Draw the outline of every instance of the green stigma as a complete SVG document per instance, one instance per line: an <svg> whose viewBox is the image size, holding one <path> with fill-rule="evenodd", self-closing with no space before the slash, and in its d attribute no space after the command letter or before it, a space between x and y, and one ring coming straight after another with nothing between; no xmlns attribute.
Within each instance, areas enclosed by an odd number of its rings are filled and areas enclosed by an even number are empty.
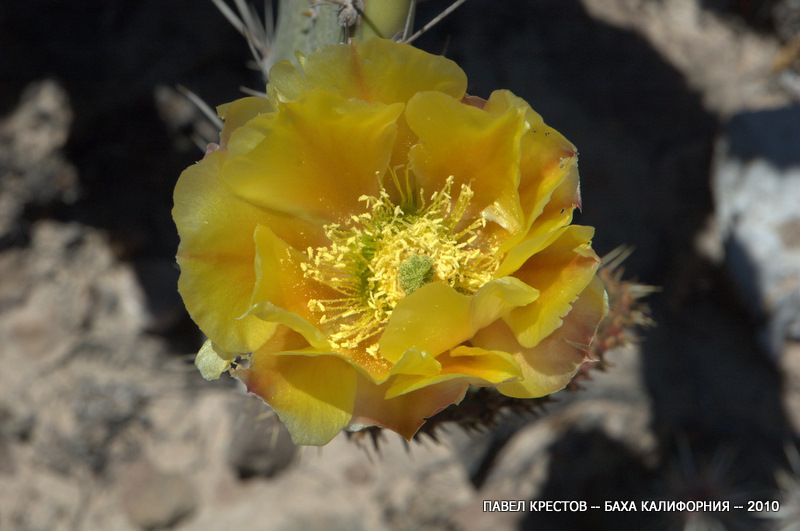
<svg viewBox="0 0 800 531"><path fill-rule="evenodd" d="M399 265L397 278L401 288L407 295L412 293L423 285L431 281L434 273L433 268L433 261L429 256L421 255L413 255L405 260Z"/></svg>

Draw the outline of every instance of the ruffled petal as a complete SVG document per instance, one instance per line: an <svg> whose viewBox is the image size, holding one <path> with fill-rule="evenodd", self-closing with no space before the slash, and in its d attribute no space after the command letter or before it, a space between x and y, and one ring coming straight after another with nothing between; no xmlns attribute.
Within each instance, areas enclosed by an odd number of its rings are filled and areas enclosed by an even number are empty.
<svg viewBox="0 0 800 531"><path fill-rule="evenodd" d="M448 177L453 176L457 191L462 184L470 186L475 193L466 215L468 218L483 215L487 220L495 222L509 233L517 233L522 229L524 221L518 194L520 142L525 127L523 113L513 107L503 114L492 114L441 93L423 92L417 94L409 101L405 115L410 128L419 138L419 143L411 148L409 155L410 164L420 187L429 192L441 189Z"/></svg>
<svg viewBox="0 0 800 531"><path fill-rule="evenodd" d="M571 380L587 356L587 352L594 337L598 326L607 311L607 300L605 291L601 281L596 276L575 302L569 314L565 317L563 325L533 348L525 348L517 342L513 332L504 322L499 321L477 333L471 343L489 349L493 349L513 353L522 370L522 379L499 384L496 388L504 395L519 398L534 398L544 396L563 389Z"/></svg>
<svg viewBox="0 0 800 531"><path fill-rule="evenodd" d="M391 374L396 375L433 376L438 375L441 371L441 363L437 360L435 356L426 351L413 348L406 350L400 359L392 367Z"/></svg>
<svg viewBox="0 0 800 531"><path fill-rule="evenodd" d="M293 441L299 445L324 445L339 433L351 420L355 400L358 377L355 369L348 363L335 356L328 356L317 353L313 356L273 354L259 351L253 355L250 367L243 376L249 391L262 397L274 410L290 433Z"/></svg>
<svg viewBox="0 0 800 531"><path fill-rule="evenodd" d="M365 195L377 195L381 179L388 165L396 133L396 121L402 110L402 104L388 105L349 100L321 91L306 93L301 101L282 104L278 112L257 116L232 134L229 144L230 157L222 168L223 179L237 195L261 207L318 223L342 220L364 208L359 198Z"/></svg>
<svg viewBox="0 0 800 531"><path fill-rule="evenodd" d="M266 322L282 325L299 334L315 349L329 349L330 346L324 333L318 329L315 325L296 313L287 310L268 301L253 304L246 315L252 315Z"/></svg>
<svg viewBox="0 0 800 531"><path fill-rule="evenodd" d="M474 385L489 385L519 379L523 376L519 365L512 355L506 352L488 350L474 347L460 346L448 352L443 354L434 360L439 368L437 372L406 373L403 369L391 371L398 373L387 390L386 398L389 399L439 383L454 380L461 380Z"/></svg>
<svg viewBox="0 0 800 531"><path fill-rule="evenodd" d="M253 118L261 114L274 111L274 106L270 100L265 97L250 96L235 100L217 107L217 113L223 120L223 127L220 133L220 143L223 148L226 147L231 134L237 129Z"/></svg>
<svg viewBox="0 0 800 531"><path fill-rule="evenodd" d="M230 353L223 351L214 345L211 340L206 340L196 355L194 363L204 379L208 381L216 380L220 378L221 374L229 370L232 365L231 361L234 356Z"/></svg>
<svg viewBox="0 0 800 531"><path fill-rule="evenodd" d="M333 92L347 99L351 98L388 104L405 103L416 93L422 91L436 91L460 99L464 95L467 84L466 76L457 64L443 56L433 55L408 45L400 44L380 39L372 39L352 45L337 45L326 47L302 61L302 66L297 66L287 61L276 64L270 72L269 94L274 102L293 101L314 90L324 90ZM397 123L397 136L391 158L392 167L406 164L408 151L417 139L401 116Z"/></svg>
<svg viewBox="0 0 800 531"><path fill-rule="evenodd" d="M512 354L498 350L489 350L477 347L459 346L439 358L443 368L442 373L457 374L473 378L472 384L496 384L521 378L522 374L519 364Z"/></svg>
<svg viewBox="0 0 800 531"><path fill-rule="evenodd" d="M335 296L334 292L323 285L306 278L301 268L304 258L302 254L278 236L268 226L258 225L254 232L254 237L256 252L255 261L256 281L252 292L251 305L267 302L299 315L304 318L313 321L314 317L308 306L308 300Z"/></svg>
<svg viewBox="0 0 800 531"><path fill-rule="evenodd" d="M236 352L249 352L259 347L273 332L275 326L252 317L237 319L248 310L255 280L253 231L259 223L270 223L270 216L233 195L219 179L219 171L224 155L220 152L209 153L201 162L187 168L180 177L175 189L173 215L180 238L177 260L181 270L178 289L191 316L205 334L225 351Z"/></svg>
<svg viewBox="0 0 800 531"><path fill-rule="evenodd" d="M497 274L510 274L517 269L530 257L548 246L563 234L572 221L574 210L580 203L577 173L576 171L559 184L553 192L540 215L535 218L524 237L520 238L511 238L503 242L503 248L508 250L504 261L499 268Z"/></svg>
<svg viewBox="0 0 800 531"><path fill-rule="evenodd" d="M507 248L506 255L496 273L497 276L510 275L520 268L527 259L544 249L561 237L572 221L574 208L578 205L579 199L577 189L577 173L575 173L575 182L570 178L565 179L553 192L550 200L523 238L511 238L505 241L503 247Z"/></svg>
<svg viewBox="0 0 800 531"><path fill-rule="evenodd" d="M270 93L274 100L284 102L298 99L308 92L318 89L334 92L344 98L351 98L386 103L405 103L416 93L422 91L438 91L458 99L464 95L467 83L466 75L456 63L442 56L433 55L408 45L395 43L381 39L371 39L354 45L335 45L326 47L307 57L302 66L298 67L287 61L275 64L270 73Z"/></svg>
<svg viewBox="0 0 800 531"><path fill-rule="evenodd" d="M327 355L334 355L351 364L373 381L386 381L391 367L387 361L370 355L362 350L339 349L334 353L323 329L319 325L317 316L308 309L307 300L332 297L338 295L325 286L305 278L300 266L303 256L265 226L258 226L255 231L256 251L256 281L251 300L251 306L247 314L289 329L304 339L307 349L302 355L314 355L313 351ZM291 350L303 350L298 345ZM276 352L274 347L268 352Z"/></svg>
<svg viewBox="0 0 800 531"><path fill-rule="evenodd" d="M539 292L517 279L508 277L490 281L472 296L461 294L445 283L435 282L423 286L401 300L396 306L379 342L380 355L392 362L398 362L410 348L436 356L455 347L470 338L478 330L505 315L514 308L528 305L537 298Z"/></svg>
<svg viewBox="0 0 800 531"><path fill-rule="evenodd" d="M531 257L546 248L563 235L567 229L567 225L562 225L557 220L545 226L537 225L537 229L523 239L512 246L505 255L495 274L497 276L506 276L514 274Z"/></svg>
<svg viewBox="0 0 800 531"><path fill-rule="evenodd" d="M379 426L394 431L409 440L413 437L426 420L450 405L459 403L465 395L468 385L464 380L456 380L430 385L421 389L390 399L384 398L391 382L377 385L363 378L359 380L358 391L350 428L357 429L370 426Z"/></svg>
<svg viewBox="0 0 800 531"><path fill-rule="evenodd" d="M600 261L591 247L591 239L595 230L590 227L571 225L548 247L528 260L515 274L517 278L539 290L540 296L535 302L525 307L512 310L505 318L520 344L528 348L533 347L559 327L562 323L562 319L569 311L573 303L595 276Z"/></svg>
<svg viewBox="0 0 800 531"><path fill-rule="evenodd" d="M488 113L499 115L507 113L509 109L518 109L524 113L527 130L521 140L519 195L526 222L526 227L530 228L550 202L554 202L553 207L560 212L568 210L569 218L563 225L570 223L572 210L580 204L577 164L577 149L557 131L545 124L541 116L533 110L527 102L506 90L493 91L484 108Z"/></svg>

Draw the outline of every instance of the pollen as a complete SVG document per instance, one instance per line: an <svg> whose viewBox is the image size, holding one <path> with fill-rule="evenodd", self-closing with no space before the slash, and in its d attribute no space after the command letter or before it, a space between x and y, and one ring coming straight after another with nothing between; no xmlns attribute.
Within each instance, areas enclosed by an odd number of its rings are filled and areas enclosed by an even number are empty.
<svg viewBox="0 0 800 531"><path fill-rule="evenodd" d="M363 213L352 216L343 223L329 224L323 228L330 245L306 249L307 260L301 265L305 276L331 288L341 296L335 298L309 300L308 307L319 316L320 324L326 328L333 346L348 349L363 348L373 356L377 356L377 336L382 331L399 301L430 282L445 282L461 293L472 294L492 278L499 265L498 246L487 238L480 238L487 221L482 217L472 220L465 218L474 191L467 185L461 185L455 198L453 192L454 179L449 176L442 189L432 193L427 200L424 191L412 192L410 172L405 171L401 182L396 169L391 174L399 199L396 204L384 187L377 196L361 196L360 200L366 206Z"/></svg>

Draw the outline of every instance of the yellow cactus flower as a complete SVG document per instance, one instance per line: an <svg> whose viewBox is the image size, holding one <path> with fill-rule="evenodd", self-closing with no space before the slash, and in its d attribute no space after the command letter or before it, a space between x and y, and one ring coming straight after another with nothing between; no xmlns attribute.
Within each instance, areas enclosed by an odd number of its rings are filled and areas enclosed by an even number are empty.
<svg viewBox="0 0 800 531"><path fill-rule="evenodd" d="M182 173L175 190L173 215L179 232L180 291L189 313L209 339L197 361L205 377L217 376L239 356L247 360L234 372L275 410L298 444L323 445L343 429L377 425L411 438L427 418L462 399L469 385L492 386L505 395L522 398L540 397L564 388L582 364L606 307L605 290L596 275L599 261L591 246L593 228L571 224L573 211L580 203L575 147L519 98L502 89L485 100L466 95L466 76L453 61L401 44L376 38L359 44L330 46L300 60L300 67L284 62L272 67L267 98L246 97L219 108L224 124L219 147Z"/></svg>

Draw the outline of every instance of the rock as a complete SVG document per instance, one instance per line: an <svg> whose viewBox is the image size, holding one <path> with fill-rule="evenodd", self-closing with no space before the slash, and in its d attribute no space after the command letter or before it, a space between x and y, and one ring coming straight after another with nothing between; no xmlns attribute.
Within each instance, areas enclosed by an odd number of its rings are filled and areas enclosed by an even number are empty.
<svg viewBox="0 0 800 531"><path fill-rule="evenodd" d="M782 531L800 531L800 451L796 447L787 449L789 468L776 472L776 481L780 490L780 510L776 513L766 513L766 517L775 522L773 529L778 529Z"/></svg>
<svg viewBox="0 0 800 531"><path fill-rule="evenodd" d="M0 404L0 438L6 438L21 441L26 441L30 439L35 423L35 416L32 412L28 410L28 406Z"/></svg>
<svg viewBox="0 0 800 531"><path fill-rule="evenodd" d="M734 26L723 18L704 8L705 2L697 0L668 0L656 2L645 0L581 0L585 7L594 16L615 26L633 30L640 34L672 64L685 75L690 85L701 93L707 108L722 115L729 115L741 110L784 104L790 100L784 91L777 89L771 81L773 62L779 46L777 40L742 27Z"/></svg>
<svg viewBox="0 0 800 531"><path fill-rule="evenodd" d="M499 424L491 429L480 432L466 431L460 428L444 425L445 434L443 438L446 444L454 449L454 453L464 468L473 485L479 486L483 481L498 448L502 446L523 421L517 418L502 419Z"/></svg>
<svg viewBox="0 0 800 531"><path fill-rule="evenodd" d="M134 453L122 435L135 425L142 426L140 414L145 405L146 385L159 379L150 372L164 346L156 340L143 335L146 320L142 294L132 269L116 261L109 248L107 239L96 230L79 224L39 221L31 227L30 247L8 249L0 255L0 338L0 356L6 369L0 372L0 385L19 404L25 404L31 412L18 414L36 420L36 429L23 424L13 429L12 445L29 446L35 449L32 460L60 474L86 473L103 474L108 462Z"/></svg>
<svg viewBox="0 0 800 531"><path fill-rule="evenodd" d="M786 410L786 413L795 431L800 433L800 343L795 343L789 345L784 354L779 360L781 371L784 379L783 384L783 404ZM800 462L799 460L797 473L800 474Z"/></svg>
<svg viewBox="0 0 800 531"><path fill-rule="evenodd" d="M121 487L122 505L126 514L133 523L142 530L149 531L172 528L195 511L197 503L195 491L191 482L184 475L157 470L148 462L140 462L131 466Z"/></svg>
<svg viewBox="0 0 800 531"><path fill-rule="evenodd" d="M656 438L650 427L652 421L649 399L642 380L640 350L635 345L612 350L606 354L611 369L605 372L590 372L591 379L582 382L583 389L573 392L562 392L554 395L554 401L546 406L542 415L529 421L510 436L505 444L493 450L485 477L471 500L453 513L452 519L457 529L465 531L489 529L496 531L528 529L522 522L526 512L483 512L482 500L586 499L586 494L607 476L613 478L628 464L635 464L640 471L651 465L657 448ZM580 527L550 522L550 526L532 523L534 529L567 529ZM565 487L564 481L575 481Z"/></svg>
<svg viewBox="0 0 800 531"><path fill-rule="evenodd" d="M473 501L474 493L465 470L459 462L449 459L428 467L419 469L406 474L398 475L383 484L378 493L378 501L383 510L384 518L390 529L398 531L410 531L414 530L427 531L455 529L454 516L460 507Z"/></svg>
<svg viewBox="0 0 800 531"><path fill-rule="evenodd" d="M357 515L352 515L346 516L334 514L310 514L299 516L290 522L275 528L278 531L365 531L367 528Z"/></svg>
<svg viewBox="0 0 800 531"><path fill-rule="evenodd" d="M76 384L74 394L62 389L63 396L69 396L69 401L63 404L51 404L50 411L40 416L47 422L33 442L40 460L53 470L66 475L88 471L94 474L103 474L111 461L130 459L137 452L126 444L122 435L134 426L143 424L142 411L145 404L141 388L135 384L111 377L100 366L93 373L72 375Z"/></svg>
<svg viewBox="0 0 800 531"><path fill-rule="evenodd" d="M19 239L21 228L19 224L23 209L30 205L41 207L57 202L72 203L78 198L78 184L76 170L63 157L60 152L66 142L72 118L66 92L54 81L44 81L29 85L22 96L18 107L13 114L0 122L0 245Z"/></svg>
<svg viewBox="0 0 800 531"><path fill-rule="evenodd" d="M743 305L762 323L762 342L765 348L774 355L781 353L785 338L800 339L800 208L800 104L777 109L737 114L731 119L716 147L712 185L716 208L716 219L725 251L725 266L739 290Z"/></svg>
<svg viewBox="0 0 800 531"><path fill-rule="evenodd" d="M74 450L85 459L93 470L99 471L106 467L112 442L140 415L145 403L141 390L138 386L116 382L97 382L88 377L80 382L79 391L74 402L74 412L76 423L76 432L72 434L73 445L78 445Z"/></svg>
<svg viewBox="0 0 800 531"><path fill-rule="evenodd" d="M776 0L772 8L772 19L775 25L776 32L783 40L790 41L800 36L800 0Z"/></svg>
<svg viewBox="0 0 800 531"><path fill-rule="evenodd" d="M236 396L234 408L236 412L231 429L228 462L240 478L265 477L274 477L291 465L297 452L297 447L292 443L289 433L276 416L261 399L251 396Z"/></svg>
<svg viewBox="0 0 800 531"><path fill-rule="evenodd" d="M0 255L0 275L4 280L0 289L0 335L5 339L0 345L0 355L7 364L17 364L13 378L8 370L0 376L0 383L16 386L22 381L33 381L40 370L37 363L55 363L72 352L92 350L92 344L109 353L121 354L126 341L135 340L145 327L146 317L143 295L131 268L115 261L105 237L96 230L73 223L42 221L32 225L30 248L12 249ZM11 381L4 381L7 374Z"/></svg>
<svg viewBox="0 0 800 531"><path fill-rule="evenodd" d="M26 442L30 439L35 423L35 416L31 413L21 411L18 405L11 406L4 404L0 404L0 476L5 475L11 475L15 473L17 468L13 447L17 443L22 443Z"/></svg>
<svg viewBox="0 0 800 531"><path fill-rule="evenodd" d="M73 479L53 474L42 473L38 470L37 473L18 474L12 478L4 477L0 481L0 529L12 531L74 531L81 518L81 511L86 506L82 491L87 486ZM20 482L20 476L29 476ZM25 472L33 472L29 468Z"/></svg>

